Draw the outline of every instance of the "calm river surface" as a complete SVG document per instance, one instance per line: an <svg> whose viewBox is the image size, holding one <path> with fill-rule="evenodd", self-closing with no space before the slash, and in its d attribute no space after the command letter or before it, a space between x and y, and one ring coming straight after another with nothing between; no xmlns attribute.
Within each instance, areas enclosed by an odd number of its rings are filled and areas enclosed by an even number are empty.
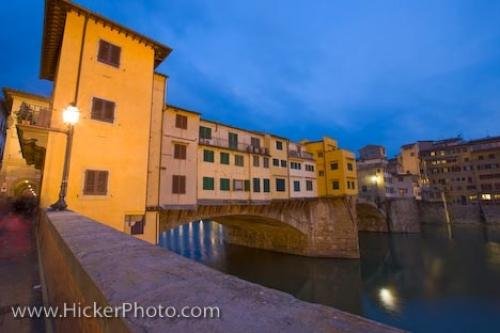
<svg viewBox="0 0 500 333"><path fill-rule="evenodd" d="M360 233L361 260L323 259L288 255L227 244L223 238L223 228L220 224L206 221L187 224L160 234L160 245L213 268L265 286L281 290L306 301L324 304L401 328L418 332L500 332L500 227L468 226L455 227L451 230L437 226L428 226L419 235L391 235L371 233Z"/></svg>

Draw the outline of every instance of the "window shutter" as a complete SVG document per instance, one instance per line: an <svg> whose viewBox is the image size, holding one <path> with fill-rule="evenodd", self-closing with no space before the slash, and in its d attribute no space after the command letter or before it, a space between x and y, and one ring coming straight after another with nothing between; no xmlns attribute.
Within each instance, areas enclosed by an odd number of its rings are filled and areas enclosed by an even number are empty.
<svg viewBox="0 0 500 333"><path fill-rule="evenodd" d="M179 186L178 185L179 181L179 177L174 175L172 177L172 193L176 194L177 192L178 194L178 190Z"/></svg>
<svg viewBox="0 0 500 333"><path fill-rule="evenodd" d="M106 194L107 192L108 172L106 171L101 171L96 174L98 175L97 180L96 193L101 194Z"/></svg>
<svg viewBox="0 0 500 333"><path fill-rule="evenodd" d="M93 98L93 104L92 111L91 115L93 119L100 119L103 117L101 117L104 101L104 100L97 98Z"/></svg>
<svg viewBox="0 0 500 333"><path fill-rule="evenodd" d="M110 44L102 40L101 40L99 44L98 59L104 61L108 58Z"/></svg>
<svg viewBox="0 0 500 333"><path fill-rule="evenodd" d="M110 44L110 62L115 65L119 67L120 61L121 48Z"/></svg>
<svg viewBox="0 0 500 333"><path fill-rule="evenodd" d="M94 192L95 176L95 171L87 170L85 173L85 179L84 190L84 194L90 194Z"/></svg>
<svg viewBox="0 0 500 333"><path fill-rule="evenodd" d="M104 104L104 106L102 114L103 115L102 119L107 121L112 122L114 121L114 115L115 103L110 101L106 101L102 104Z"/></svg>
<svg viewBox="0 0 500 333"><path fill-rule="evenodd" d="M184 194L186 193L186 177L184 176L180 176L179 183L179 193Z"/></svg>

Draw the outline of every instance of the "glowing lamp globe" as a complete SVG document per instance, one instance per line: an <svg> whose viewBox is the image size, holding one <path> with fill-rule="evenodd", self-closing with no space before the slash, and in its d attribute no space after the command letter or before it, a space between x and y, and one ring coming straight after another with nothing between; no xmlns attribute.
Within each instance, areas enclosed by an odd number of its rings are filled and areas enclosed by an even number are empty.
<svg viewBox="0 0 500 333"><path fill-rule="evenodd" d="M78 108L74 105L69 105L63 110L62 114L63 118L63 122L68 125L75 125L79 120L80 113Z"/></svg>

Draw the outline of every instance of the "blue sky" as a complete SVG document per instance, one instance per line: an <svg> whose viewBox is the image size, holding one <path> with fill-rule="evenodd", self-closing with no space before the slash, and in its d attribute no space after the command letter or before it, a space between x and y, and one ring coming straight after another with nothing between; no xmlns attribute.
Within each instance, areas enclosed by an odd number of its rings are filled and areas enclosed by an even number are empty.
<svg viewBox="0 0 500 333"><path fill-rule="evenodd" d="M202 112L204 117L251 129L267 131L296 140L305 138L314 139L327 135L337 139L342 147L355 150L368 143L384 144L393 155L402 144L422 139L442 138L461 134L466 138L500 134L500 1L485 0L455 1L417 0L413 1L261 0L244 1L130 0L79 0L80 4L171 46L174 50L170 57L159 67L159 71L170 75L167 102ZM0 85L49 94L52 83L38 79L42 21L43 0L5 1L0 17L2 51L0 55Z"/></svg>

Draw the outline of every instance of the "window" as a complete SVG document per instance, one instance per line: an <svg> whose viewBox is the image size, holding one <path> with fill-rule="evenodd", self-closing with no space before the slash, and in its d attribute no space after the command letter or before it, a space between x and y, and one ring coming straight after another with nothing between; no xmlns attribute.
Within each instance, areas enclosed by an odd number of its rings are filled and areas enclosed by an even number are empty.
<svg viewBox="0 0 500 333"><path fill-rule="evenodd" d="M259 156L255 155L253 155L253 166L255 167L259 167L260 163L260 159Z"/></svg>
<svg viewBox="0 0 500 333"><path fill-rule="evenodd" d="M145 223L144 215L125 215L125 223L128 228L130 228L130 234L133 235L139 235L144 233L144 229Z"/></svg>
<svg viewBox="0 0 500 333"><path fill-rule="evenodd" d="M333 190L339 190L340 188L340 186L339 181L335 180L332 183Z"/></svg>
<svg viewBox="0 0 500 333"><path fill-rule="evenodd" d="M306 191L313 191L313 182L310 180L306 180Z"/></svg>
<svg viewBox="0 0 500 333"><path fill-rule="evenodd" d="M296 192L300 192L300 181L295 181L293 183L295 193Z"/></svg>
<svg viewBox="0 0 500 333"><path fill-rule="evenodd" d="M230 157L229 153L221 152L220 153L220 163L223 164L229 165L230 161Z"/></svg>
<svg viewBox="0 0 500 333"><path fill-rule="evenodd" d="M250 180L245 180L244 183L244 190L245 192L249 192L250 190Z"/></svg>
<svg viewBox="0 0 500 333"><path fill-rule="evenodd" d="M318 158L323 158L324 155L322 151L319 151L317 152Z"/></svg>
<svg viewBox="0 0 500 333"><path fill-rule="evenodd" d="M212 177L203 177L203 190L214 190L214 178Z"/></svg>
<svg viewBox="0 0 500 333"><path fill-rule="evenodd" d="M187 129L187 117L183 115L177 114L176 113L175 127L178 128L183 129Z"/></svg>
<svg viewBox="0 0 500 333"><path fill-rule="evenodd" d="M269 158L267 157L263 157L263 167L265 168L269 168Z"/></svg>
<svg viewBox="0 0 500 333"><path fill-rule="evenodd" d="M199 129L199 138L201 139L205 139L209 140L212 139L212 129L208 127L200 126Z"/></svg>
<svg viewBox="0 0 500 333"><path fill-rule="evenodd" d="M287 161L285 160L281 160L281 167L286 168L287 166Z"/></svg>
<svg viewBox="0 0 500 333"><path fill-rule="evenodd" d="M235 133L230 133L232 132L228 133L229 148L236 149L238 148L238 135Z"/></svg>
<svg viewBox="0 0 500 333"><path fill-rule="evenodd" d="M172 178L172 193L175 194L185 194L186 192L186 176L182 175L173 175Z"/></svg>
<svg viewBox="0 0 500 333"><path fill-rule="evenodd" d="M244 156L240 155L235 155L235 165L238 166L244 166Z"/></svg>
<svg viewBox="0 0 500 333"><path fill-rule="evenodd" d="M323 170L319 170L318 173L318 174L320 177L324 176L324 171Z"/></svg>
<svg viewBox="0 0 500 333"><path fill-rule="evenodd" d="M279 167L279 163L280 163L279 159L273 159L273 166Z"/></svg>
<svg viewBox="0 0 500 333"><path fill-rule="evenodd" d="M290 168L293 169L297 170L301 170L301 163L295 162L290 162ZM307 166L306 164L306 168L307 170Z"/></svg>
<svg viewBox="0 0 500 333"><path fill-rule="evenodd" d="M92 102L91 119L112 123L114 122L114 118L115 104L114 102L94 97Z"/></svg>
<svg viewBox="0 0 500 333"><path fill-rule="evenodd" d="M362 192L367 192L367 187L368 186L364 185L362 187Z"/></svg>
<svg viewBox="0 0 500 333"><path fill-rule="evenodd" d="M276 149L279 150L283 150L283 142L281 141L276 141Z"/></svg>
<svg viewBox="0 0 500 333"><path fill-rule="evenodd" d="M285 180L286 179L278 178L276 180L276 191L279 192L285 192L286 189Z"/></svg>
<svg viewBox="0 0 500 333"><path fill-rule="evenodd" d="M253 192L258 192L256 193L260 192L260 179L258 178L253 178Z"/></svg>
<svg viewBox="0 0 500 333"><path fill-rule="evenodd" d="M349 162L348 161L347 166L348 171L353 171L353 163Z"/></svg>
<svg viewBox="0 0 500 333"><path fill-rule="evenodd" d="M260 140L259 138L251 137L251 146L258 148L260 148Z"/></svg>
<svg viewBox="0 0 500 333"><path fill-rule="evenodd" d="M245 187L244 180L240 180L234 179L233 182L233 191L244 191L244 185Z"/></svg>
<svg viewBox="0 0 500 333"><path fill-rule="evenodd" d="M263 179L263 192L267 192L266 193L270 192L270 180L268 179Z"/></svg>
<svg viewBox="0 0 500 333"><path fill-rule="evenodd" d="M220 190L223 191L229 191L230 189L230 179L226 178L220 178Z"/></svg>
<svg viewBox="0 0 500 333"><path fill-rule="evenodd" d="M97 57L100 62L117 67L119 67L120 63L120 60L121 48L117 46L103 40L100 40L99 43L98 57Z"/></svg>
<svg viewBox="0 0 500 333"><path fill-rule="evenodd" d="M186 145L180 144L174 144L174 159L178 159L185 160L186 158Z"/></svg>
<svg viewBox="0 0 500 333"><path fill-rule="evenodd" d="M305 169L307 170L305 171L314 172L314 165L306 164Z"/></svg>
<svg viewBox="0 0 500 333"><path fill-rule="evenodd" d="M338 162L331 162L330 166L331 168L331 170L337 170L338 168Z"/></svg>
<svg viewBox="0 0 500 333"><path fill-rule="evenodd" d="M214 152L211 150L207 150L206 148L203 152L203 159L205 162L209 162L213 163L214 161Z"/></svg>
<svg viewBox="0 0 500 333"><path fill-rule="evenodd" d="M107 195L108 180L109 171L91 170L86 170L85 173L84 189L83 191L85 195Z"/></svg>

